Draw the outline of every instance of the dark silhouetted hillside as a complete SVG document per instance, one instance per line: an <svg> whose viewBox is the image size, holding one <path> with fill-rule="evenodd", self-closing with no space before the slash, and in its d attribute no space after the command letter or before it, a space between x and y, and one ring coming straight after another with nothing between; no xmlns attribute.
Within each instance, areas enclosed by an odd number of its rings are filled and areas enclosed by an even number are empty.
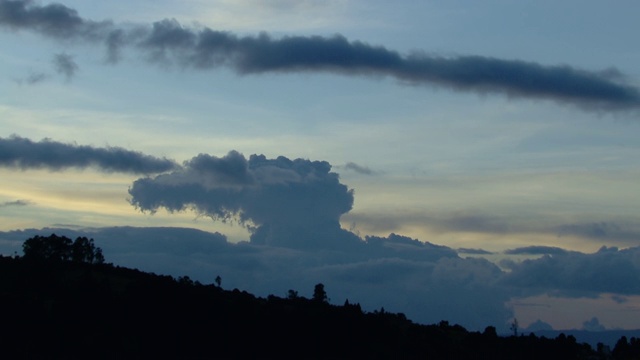
<svg viewBox="0 0 640 360"><path fill-rule="evenodd" d="M0 335L2 358L92 358L96 359L149 358L230 358L363 359L606 359L606 348L599 353L586 344L578 344L572 336L559 335L555 340L535 336L499 337L492 326L481 332L470 332L460 326L442 322L436 325L420 325L412 322L403 315L379 311L365 314L357 304L332 305L324 301L326 294L321 286L316 287L317 299L300 298L293 289L287 298L272 296L261 298L239 290L227 291L216 285L203 285L186 277L176 279L103 263L4 257L0 257L0 305L3 312ZM633 338L612 351L619 359L637 358L640 343Z"/></svg>

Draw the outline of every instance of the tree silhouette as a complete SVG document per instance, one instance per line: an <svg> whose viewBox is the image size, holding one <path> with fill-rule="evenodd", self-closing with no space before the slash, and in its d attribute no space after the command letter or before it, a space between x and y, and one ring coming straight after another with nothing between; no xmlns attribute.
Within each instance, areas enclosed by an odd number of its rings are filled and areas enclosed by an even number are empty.
<svg viewBox="0 0 640 360"><path fill-rule="evenodd" d="M292 289L289 289L287 294L287 298L291 300L297 299L299 297L298 293L299 292Z"/></svg>
<svg viewBox="0 0 640 360"><path fill-rule="evenodd" d="M329 299L322 283L319 283L315 285L312 300L316 301L317 302L328 303Z"/></svg>
<svg viewBox="0 0 640 360"><path fill-rule="evenodd" d="M93 240L85 237L79 237L74 241L64 236L58 236L54 234L46 237L38 235L28 239L23 244L23 250L25 259L35 260L58 261L70 261L82 263L90 263L99 264L104 263L104 257L100 248L95 246Z"/></svg>
<svg viewBox="0 0 640 360"><path fill-rule="evenodd" d="M25 259L43 260L64 261L70 260L71 256L71 250L72 242L69 238L53 234L48 237L38 236L38 235L28 239L23 243L23 250Z"/></svg>
<svg viewBox="0 0 640 360"><path fill-rule="evenodd" d="M94 244L93 239L89 239L85 237L78 237L71 246L71 261L77 262L90 263L104 263L104 258L102 254L102 250L100 248L96 248Z"/></svg>
<svg viewBox="0 0 640 360"><path fill-rule="evenodd" d="M511 332L512 330L513 336L517 337L518 336L519 324L517 319L515 318L514 317L513 321L510 326L510 327Z"/></svg>

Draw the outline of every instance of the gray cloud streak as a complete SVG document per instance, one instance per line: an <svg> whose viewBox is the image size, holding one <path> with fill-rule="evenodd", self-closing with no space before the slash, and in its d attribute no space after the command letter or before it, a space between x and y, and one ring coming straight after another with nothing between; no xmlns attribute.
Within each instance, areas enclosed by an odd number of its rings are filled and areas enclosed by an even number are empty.
<svg viewBox="0 0 640 360"><path fill-rule="evenodd" d="M28 85L35 85L45 81L45 80L50 76L46 74L41 72L31 72L27 77L20 79L16 79L15 81L21 86L24 82Z"/></svg>
<svg viewBox="0 0 640 360"><path fill-rule="evenodd" d="M352 162L348 162L342 167L347 170L353 171L360 174L365 175L374 175L374 171L369 168L365 166L362 166Z"/></svg>
<svg viewBox="0 0 640 360"><path fill-rule="evenodd" d="M16 200L14 201L8 201L0 203L0 207L10 207L19 206L19 207L31 205L32 204L30 201L26 200Z"/></svg>
<svg viewBox="0 0 640 360"><path fill-rule="evenodd" d="M514 249L505 250L503 254L514 255L565 255L567 252L567 250L558 247L542 246L529 246L527 247L522 247Z"/></svg>
<svg viewBox="0 0 640 360"><path fill-rule="evenodd" d="M254 37L240 37L231 33L204 28L195 29L184 27L175 20L162 20L147 26L130 27L118 26L109 21L98 22L84 19L73 9L60 4L40 6L26 0L6 1L0 1L0 26L12 30L30 30L55 39L76 40L98 43L105 46L108 61L115 62L121 57L122 49L126 47L142 52L149 61L203 70L226 66L241 74L252 74L270 72L329 72L347 75L388 76L409 84L442 86L455 90L479 93L496 93L514 97L551 100L592 110L611 110L636 109L640 107L640 90L624 82L625 77L618 70L590 71L577 69L567 65L547 66L531 62L476 56L443 57L416 52L404 55L381 46L373 46L363 42L351 41L339 35L332 37L309 36L292 36L275 39L264 33Z"/></svg>
<svg viewBox="0 0 640 360"><path fill-rule="evenodd" d="M0 166L24 169L38 169L61 170L74 167L79 168L95 167L106 172L118 172L140 174L160 173L180 167L176 163L168 159L155 157L117 147L95 148L96 147L65 144L47 139L37 142L17 136L12 136L8 138L0 138Z"/></svg>
<svg viewBox="0 0 640 360"><path fill-rule="evenodd" d="M57 73L65 76L67 81L70 81L78 70L79 68L77 64L74 60L72 56L64 53L55 54L52 62Z"/></svg>

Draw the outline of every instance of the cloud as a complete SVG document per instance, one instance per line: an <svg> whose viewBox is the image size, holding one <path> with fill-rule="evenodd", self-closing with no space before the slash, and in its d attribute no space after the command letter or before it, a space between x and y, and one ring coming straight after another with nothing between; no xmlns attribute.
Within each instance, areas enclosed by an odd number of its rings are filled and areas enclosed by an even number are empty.
<svg viewBox="0 0 640 360"><path fill-rule="evenodd" d="M638 246L640 238L640 223L635 219L631 219L620 216L612 217L605 221L595 218L587 219L582 222L570 222L566 223L558 222L557 217L550 217L545 212L533 211L526 217L514 210L508 213L494 213L490 211L471 208L452 211L441 210L417 211L398 211L391 213L387 213L371 211L346 214L344 218L346 222L353 223L356 228L378 233L399 232L406 228L420 229L426 233L438 234L457 233L469 233L491 235L496 239L506 236L545 236L551 238L556 237L559 244L570 241L569 237L576 237L591 242L596 241L600 244L604 243L621 246ZM515 251L524 251L524 247ZM530 247L529 252L536 249Z"/></svg>
<svg viewBox="0 0 640 360"><path fill-rule="evenodd" d="M560 248L556 247L544 246L527 246L529 247L524 247L513 249L505 250L504 253L510 255L563 255L567 253L567 250Z"/></svg>
<svg viewBox="0 0 640 360"><path fill-rule="evenodd" d="M364 175L373 175L375 172L369 168L365 166L362 166L352 162L347 162L343 167L344 169L358 173Z"/></svg>
<svg viewBox="0 0 640 360"><path fill-rule="evenodd" d="M31 205L33 203L27 200L16 200L14 201L8 201L1 203L0 204L0 208L3 207L10 207L19 206L19 207Z"/></svg>
<svg viewBox="0 0 640 360"><path fill-rule="evenodd" d="M79 168L95 167L106 172L119 172L139 174L157 173L167 171L179 167L176 163L165 158L158 158L151 156L117 147L95 148L96 147L66 144L46 139L37 142L14 135L8 138L0 138L0 166L24 169L47 169L56 171L74 167Z"/></svg>
<svg viewBox="0 0 640 360"><path fill-rule="evenodd" d="M146 177L135 181L129 191L132 204L141 210L154 212L161 207L173 212L192 209L199 214L222 220L237 220L252 232L251 239L252 243L294 247L333 247L356 246L361 242L357 236L341 228L339 222L341 215L351 210L353 203L353 191L339 181L338 174L331 172L331 166L328 162L299 159L291 160L282 156L275 159L268 159L262 155L252 155L248 160L240 153L232 151L222 158L201 154L188 161L178 170L152 178Z"/></svg>
<svg viewBox="0 0 640 360"><path fill-rule="evenodd" d="M592 319L588 320L583 323L583 328L581 329L588 331L605 331L606 329L604 325L602 325L597 317L593 317Z"/></svg>
<svg viewBox="0 0 640 360"><path fill-rule="evenodd" d="M348 298L371 310L384 306L388 311L401 311L417 321L431 323L446 319L479 330L491 323L501 327L512 314L504 304L510 297L508 289L497 284L503 273L497 266L483 259L461 259L453 249L395 234L386 237L367 236L363 239L340 227L339 218L352 208L354 192L341 183L328 162L280 157L269 159L262 155L251 155L248 159L238 152L232 151L222 157L201 154L184 163L183 167L173 172L136 180L130 188L131 203L142 210L153 212L163 208L171 212L189 210L217 219L233 219L248 227L252 233L249 242L228 245L203 255L188 254L189 259L177 260L169 253L156 254L151 258L139 254L131 255L128 261L149 261L154 271L166 269L168 264L183 263L189 274L204 274L210 278L218 274L229 284L263 295L271 293L285 294L288 289L312 289L314 283L322 282L330 292L330 297L339 304ZM185 236L185 248L193 248Z"/></svg>
<svg viewBox="0 0 640 360"><path fill-rule="evenodd" d="M463 248L458 248L457 251L460 254L482 255L487 255L494 254L491 252L483 249Z"/></svg>
<svg viewBox="0 0 640 360"><path fill-rule="evenodd" d="M550 324L545 322L538 319L523 330L523 332L527 332L546 331L551 331L554 329L553 328Z"/></svg>
<svg viewBox="0 0 640 360"><path fill-rule="evenodd" d="M614 294L614 295L611 296L611 299L615 302L619 304L627 303L629 301L628 297L624 296L622 296Z"/></svg>
<svg viewBox="0 0 640 360"><path fill-rule="evenodd" d="M621 224L614 222L601 221L599 222L582 223L572 224L567 224L559 226L556 229L558 236L577 236L589 239L600 240L608 240L631 241L636 242L640 237L640 225L632 223Z"/></svg>
<svg viewBox="0 0 640 360"><path fill-rule="evenodd" d="M30 30L58 40L76 40L101 44L106 48L108 61L115 62L121 57L122 49L129 48L144 54L147 60L156 63L177 65L181 67L204 70L226 66L241 74L255 74L269 72L328 72L346 75L373 76L388 76L408 84L446 87L453 90L473 92L481 94L494 93L515 97L552 100L562 104L568 104L591 110L610 110L637 109L640 105L640 90L624 82L626 77L617 70L590 71L577 69L567 65L547 66L531 62L476 56L464 56L446 57L417 52L405 55L381 46L375 46L358 41L351 41L340 35L332 37L310 36L290 36L275 39L264 33L257 36L241 36L204 27L195 29L183 26L176 20L165 19L146 26L118 26L108 21L97 22L84 19L75 10L60 4L41 6L26 0L0 1L0 26L12 30Z"/></svg>
<svg viewBox="0 0 640 360"><path fill-rule="evenodd" d="M67 81L71 80L79 68L77 64L73 59L73 57L69 55L64 53L54 55L53 64L56 72L66 77Z"/></svg>
<svg viewBox="0 0 640 360"><path fill-rule="evenodd" d="M24 78L17 78L14 80L17 84L22 85L24 82L28 85L33 85L38 84L45 81L49 76L48 74L41 72L30 72L29 75Z"/></svg>
<svg viewBox="0 0 640 360"><path fill-rule="evenodd" d="M621 295L640 294L640 247L636 247L620 250L614 247L610 248L602 247L597 253L587 254L577 252L557 251L552 255L545 255L538 259L509 264L512 271L505 275L503 280L506 285L537 291L550 293L558 291L565 295L574 294L580 296L599 293L613 293Z"/></svg>
<svg viewBox="0 0 640 360"><path fill-rule="evenodd" d="M33 85L34 84L39 83L45 80L48 76L47 74L43 73L31 73L26 79L27 84Z"/></svg>
<svg viewBox="0 0 640 360"><path fill-rule="evenodd" d="M44 6L40 6L31 0L2 0L0 3L0 24L10 29L15 30L26 28L33 30L47 36L62 39L72 39L80 37L98 40L103 36L102 31L109 27L110 23L106 22L102 23L98 23L82 19L75 10L58 3L51 4Z"/></svg>

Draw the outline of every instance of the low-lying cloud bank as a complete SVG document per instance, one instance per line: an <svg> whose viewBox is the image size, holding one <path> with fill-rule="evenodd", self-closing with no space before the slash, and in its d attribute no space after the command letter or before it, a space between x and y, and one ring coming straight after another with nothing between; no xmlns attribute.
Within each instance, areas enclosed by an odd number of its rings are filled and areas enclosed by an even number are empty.
<svg viewBox="0 0 640 360"><path fill-rule="evenodd" d="M505 285L524 288L531 290L541 289L546 292L551 289L559 291L566 296L582 296L586 294L603 293L613 293L623 295L640 295L640 246L621 250L616 247L603 247L597 252L592 254L587 254L559 249L548 253L539 259L510 264L511 272L506 275L503 280Z"/></svg>
<svg viewBox="0 0 640 360"><path fill-rule="evenodd" d="M271 294L285 296L289 289L298 290L301 296L310 297L315 283L324 283L332 302L340 304L347 300L357 302L370 311L383 307L389 311L403 312L416 321L434 323L444 319L476 329L481 329L490 324L505 325L512 314L504 305L510 294L494 284L502 272L497 266L483 259L462 259L451 249L392 234L387 237L369 237L362 241L358 251L313 249L296 249L243 242L236 244L227 242L225 236L217 233L207 233L192 229L115 227L94 229L68 229L62 228L34 229L0 233L0 253L12 254L23 240L37 234L63 234L69 237L91 236L102 249L108 262L175 276L185 275L205 283L213 283L216 276L221 276L223 287L244 289L264 296Z"/></svg>
<svg viewBox="0 0 640 360"><path fill-rule="evenodd" d="M207 27L195 28L185 27L174 19L166 19L146 25L126 26L107 21L95 21L82 18L76 10L60 4L39 5L29 0L0 0L0 28L16 31L26 30L69 44L75 41L96 44L105 48L107 61L115 64L121 59L125 49L132 50L152 64L172 64L185 68L205 70L228 66L239 74L309 72L329 72L352 76L387 76L409 84L446 87L453 90L473 92L482 94L493 93L514 97L551 100L592 110L611 110L638 109L640 105L640 89L626 83L626 77L617 70L590 71L578 69L567 65L547 66L532 62L477 56L464 56L446 57L417 52L405 55L381 46L375 46L359 41L351 41L339 35L332 37L310 36L290 36L276 39L264 33L257 36L238 36L229 32L214 30ZM59 70L70 78L79 67L66 55L58 60Z"/></svg>
<svg viewBox="0 0 640 360"><path fill-rule="evenodd" d="M340 250L296 249L243 242L237 244L229 243L224 235L183 228L153 228L110 227L87 229L53 228L0 232L0 253L11 256L25 239L35 235L62 234L69 237L90 236L103 248L107 260L116 264L174 276L186 275L205 283L213 283L216 276L221 276L223 287L244 289L263 296L270 294L285 296L289 289L298 290L301 296L311 297L313 285L323 282L333 303L341 304L347 298L352 302L359 302L370 311L384 306L386 310L402 312L417 322L434 323L444 319L474 329L482 330L486 325L496 325L506 331L508 321L514 314L504 304L513 297L546 294L569 296L596 296L600 293L614 293L621 297L640 294L640 247L627 249L605 248L592 254L567 251L513 264L508 273L485 259L459 257L454 250L393 234L386 237L366 237L358 251Z"/></svg>

